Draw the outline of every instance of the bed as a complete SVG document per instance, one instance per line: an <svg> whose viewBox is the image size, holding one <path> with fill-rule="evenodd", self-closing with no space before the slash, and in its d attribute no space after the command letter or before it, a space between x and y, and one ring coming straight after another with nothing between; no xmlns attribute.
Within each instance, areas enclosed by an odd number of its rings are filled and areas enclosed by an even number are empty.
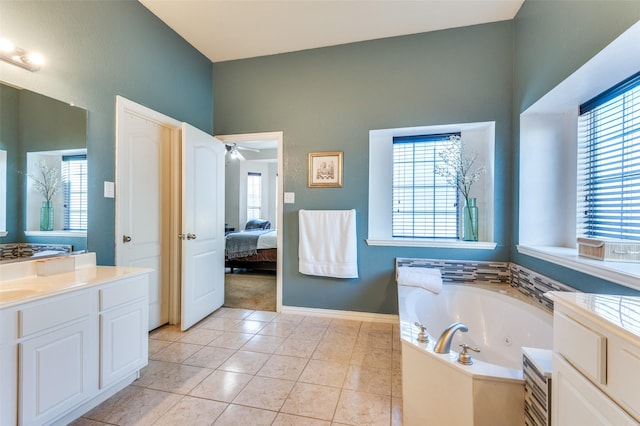
<svg viewBox="0 0 640 426"><path fill-rule="evenodd" d="M233 232L226 234L225 262L225 266L231 269L232 272L234 268L244 268L248 269L276 271L277 253L277 231L270 229L246 229L243 231Z"/></svg>

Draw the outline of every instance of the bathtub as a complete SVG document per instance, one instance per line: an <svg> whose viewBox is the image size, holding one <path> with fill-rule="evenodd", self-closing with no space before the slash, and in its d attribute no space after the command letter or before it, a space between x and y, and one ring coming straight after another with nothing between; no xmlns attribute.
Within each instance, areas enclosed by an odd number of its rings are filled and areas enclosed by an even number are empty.
<svg viewBox="0 0 640 426"><path fill-rule="evenodd" d="M511 426L524 424L524 385L522 373L522 347L552 349L552 314L523 300L517 291L507 285L491 285L484 288L478 285L444 285L441 293L437 295L416 287L398 286L398 294L403 376L403 416L405 426L426 425L468 426L472 425ZM468 326L469 332L457 332L452 342L450 354L436 354L433 348L442 331L453 322L462 322ZM469 351L474 361L472 365L463 365L457 362L461 343L480 348L480 353ZM420 343L418 339L419 329L415 322L423 324L427 330L429 343Z"/></svg>

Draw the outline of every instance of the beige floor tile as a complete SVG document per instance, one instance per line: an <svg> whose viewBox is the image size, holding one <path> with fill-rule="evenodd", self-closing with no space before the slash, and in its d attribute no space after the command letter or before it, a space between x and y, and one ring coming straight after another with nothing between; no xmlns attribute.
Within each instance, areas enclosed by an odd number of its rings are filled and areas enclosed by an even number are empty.
<svg viewBox="0 0 640 426"><path fill-rule="evenodd" d="M231 402L247 384L253 376L246 374L217 370L207 377L190 392L188 395L203 398L225 402Z"/></svg>
<svg viewBox="0 0 640 426"><path fill-rule="evenodd" d="M351 359L353 351L352 346L354 345L346 345L346 346L329 343L321 341L316 348L312 356L312 359L316 359L344 363L349 363Z"/></svg>
<svg viewBox="0 0 640 426"><path fill-rule="evenodd" d="M274 320L267 325L258 332L258 334L263 335L275 336L280 337L288 337L298 325L288 322L277 322Z"/></svg>
<svg viewBox="0 0 640 426"><path fill-rule="evenodd" d="M333 318L330 325L330 328L346 328L359 330L361 328L362 322L363 321L353 320Z"/></svg>
<svg viewBox="0 0 640 426"><path fill-rule="evenodd" d="M305 358L310 358L314 351L317 345L316 341L305 340L288 337L275 352L275 354L293 356Z"/></svg>
<svg viewBox="0 0 640 426"><path fill-rule="evenodd" d="M402 373L401 369L392 369L391 385L392 392L392 396L395 397L402 397Z"/></svg>
<svg viewBox="0 0 640 426"><path fill-rule="evenodd" d="M205 346L184 361L183 364L214 369L219 367L223 363L232 355L235 353L235 350L209 346Z"/></svg>
<svg viewBox="0 0 640 426"><path fill-rule="evenodd" d="M312 418L306 417L297 416L289 414L279 413L276 418L272 425L273 426L330 426L330 422Z"/></svg>
<svg viewBox="0 0 640 426"><path fill-rule="evenodd" d="M101 421L111 424L126 426L129 425L151 425L163 414L176 404L182 397L182 395L149 389L129 386L116 394L90 412L84 415L85 418Z"/></svg>
<svg viewBox="0 0 640 426"><path fill-rule="evenodd" d="M283 337L272 336L262 335L259 334L252 337L241 349L250 351L255 352L259 352L264 353L273 354L280 345L284 342L285 338Z"/></svg>
<svg viewBox="0 0 640 426"><path fill-rule="evenodd" d="M377 395L361 392L343 390L338 403L334 419L335 422L354 425L383 426L389 426L391 419L391 398L387 396Z"/></svg>
<svg viewBox="0 0 640 426"><path fill-rule="evenodd" d="M279 314L275 312L259 311L255 311L250 315L245 318L245 319L250 320L269 322L276 318Z"/></svg>
<svg viewBox="0 0 640 426"><path fill-rule="evenodd" d="M273 322L284 323L298 324L304 320L305 316L296 314L283 314L281 313L272 320Z"/></svg>
<svg viewBox="0 0 640 426"><path fill-rule="evenodd" d="M245 333L235 333L226 331L220 336L213 340L209 345L210 346L220 347L230 349L238 349L244 345L253 335Z"/></svg>
<svg viewBox="0 0 640 426"><path fill-rule="evenodd" d="M238 351L226 360L218 369L222 370L255 375L271 356L267 354L246 351Z"/></svg>
<svg viewBox="0 0 640 426"><path fill-rule="evenodd" d="M251 310L223 307L216 311L211 315L214 317L225 318L240 319L244 319L250 315L255 311Z"/></svg>
<svg viewBox="0 0 640 426"><path fill-rule="evenodd" d="M108 425L108 424L102 422L81 417L69 423L69 426L99 426Z"/></svg>
<svg viewBox="0 0 640 426"><path fill-rule="evenodd" d="M295 383L293 381L256 376L249 382L233 401L234 405L235 404L277 411L281 408Z"/></svg>
<svg viewBox="0 0 640 426"><path fill-rule="evenodd" d="M152 339L157 339L171 341L175 341L179 339L179 338L183 336L183 332L181 330L179 325L166 325L156 329L150 332L149 337Z"/></svg>
<svg viewBox="0 0 640 426"><path fill-rule="evenodd" d="M183 343L187 343L201 345L206 345L212 341L216 338L223 334L223 332L219 330L213 330L202 328L196 328L194 327L184 333L184 334L178 341Z"/></svg>
<svg viewBox="0 0 640 426"><path fill-rule="evenodd" d="M211 425L214 420L224 411L228 404L210 400L186 396L175 405L167 412L160 417L154 426L173 426L177 425L200 426L206 426Z"/></svg>
<svg viewBox="0 0 640 426"><path fill-rule="evenodd" d="M181 363L202 348L202 346L188 343L174 342L149 357L150 359L154 360L177 363Z"/></svg>
<svg viewBox="0 0 640 426"><path fill-rule="evenodd" d="M276 412L256 408L230 404L220 417L214 422L214 426L266 426L271 425L276 416Z"/></svg>
<svg viewBox="0 0 640 426"><path fill-rule="evenodd" d="M151 356L156 353L165 348L173 342L169 341L157 339L149 339L148 342L148 352L149 356Z"/></svg>
<svg viewBox="0 0 640 426"><path fill-rule="evenodd" d="M332 420L340 394L340 389L317 385L297 382L280 411L284 413L297 415L305 417L310 417L323 420Z"/></svg>
<svg viewBox="0 0 640 426"><path fill-rule="evenodd" d="M300 324L303 325L307 325L320 326L327 327L332 323L333 319L329 317L306 316L301 322Z"/></svg>
<svg viewBox="0 0 640 426"><path fill-rule="evenodd" d="M306 367L298 380L302 382L315 384L334 387L338 388L342 387L349 365L349 364L332 361L316 360L312 359L308 363Z"/></svg>
<svg viewBox="0 0 640 426"><path fill-rule="evenodd" d="M343 388L348 390L352 390L377 394L388 396L391 396L392 392L391 380L392 372L390 369L367 368L355 365L351 365L348 370L346 379Z"/></svg>
<svg viewBox="0 0 640 426"><path fill-rule="evenodd" d="M272 355L269 359L257 373L258 376L268 377L289 380L296 381L307 364L307 359L303 358L280 355Z"/></svg>
<svg viewBox="0 0 640 426"><path fill-rule="evenodd" d="M206 318L196 325L195 328L200 328L216 330L221 331L227 331L234 326L241 320L233 318L229 318L215 317L211 316Z"/></svg>
<svg viewBox="0 0 640 426"><path fill-rule="evenodd" d="M149 365L141 371L141 377L133 383L134 386L176 393L177 394L186 394L190 391L204 379L212 373L211 369L179 364L170 363L159 361L149 361Z"/></svg>
<svg viewBox="0 0 640 426"><path fill-rule="evenodd" d="M260 321L244 320L243 319L228 330L232 332L243 333L255 334L270 323Z"/></svg>
<svg viewBox="0 0 640 426"><path fill-rule="evenodd" d="M318 342L324 335L327 329L327 326L319 325L308 325L300 324L288 337L301 340L306 340Z"/></svg>
<svg viewBox="0 0 640 426"><path fill-rule="evenodd" d="M383 348L372 348L364 349L356 347L353 352L351 359L351 364L366 367L381 368L392 369L392 355L391 351Z"/></svg>

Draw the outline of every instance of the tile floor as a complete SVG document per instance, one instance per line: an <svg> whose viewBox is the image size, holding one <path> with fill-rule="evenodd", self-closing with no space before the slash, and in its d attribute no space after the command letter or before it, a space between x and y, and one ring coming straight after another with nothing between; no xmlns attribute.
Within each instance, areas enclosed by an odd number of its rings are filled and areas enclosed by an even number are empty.
<svg viewBox="0 0 640 426"><path fill-rule="evenodd" d="M177 326L165 326L150 333L149 342L149 365L143 369L138 380L74 422L73 426L105 425L260 425L401 425L402 413L400 340L398 326L390 324L344 320L239 309L221 308L183 334Z"/></svg>

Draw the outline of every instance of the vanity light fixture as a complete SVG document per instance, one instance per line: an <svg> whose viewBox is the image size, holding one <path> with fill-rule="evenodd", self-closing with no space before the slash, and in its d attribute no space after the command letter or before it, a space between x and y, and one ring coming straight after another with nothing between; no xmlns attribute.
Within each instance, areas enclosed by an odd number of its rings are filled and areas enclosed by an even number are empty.
<svg viewBox="0 0 640 426"><path fill-rule="evenodd" d="M28 70L34 72L39 70L41 65L44 63L44 58L40 53L28 52L21 48L17 47L10 41L0 37L0 60L4 61Z"/></svg>

